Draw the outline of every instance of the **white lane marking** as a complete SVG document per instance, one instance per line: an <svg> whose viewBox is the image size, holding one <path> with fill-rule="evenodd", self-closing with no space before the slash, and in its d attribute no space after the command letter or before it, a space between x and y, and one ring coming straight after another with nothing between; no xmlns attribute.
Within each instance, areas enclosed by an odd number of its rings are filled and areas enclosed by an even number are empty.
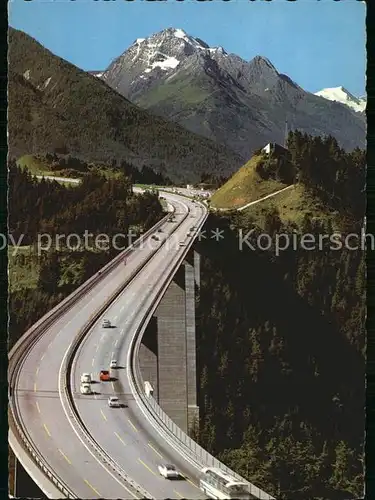
<svg viewBox="0 0 375 500"><path fill-rule="evenodd" d="M51 435L45 423L43 425L46 432L49 437L51 437Z"/></svg>
<svg viewBox="0 0 375 500"><path fill-rule="evenodd" d="M95 360L95 358L93 358L92 361L92 366L94 366Z"/></svg>
<svg viewBox="0 0 375 500"><path fill-rule="evenodd" d="M129 418L128 421L135 431L135 432L139 432L138 431L137 429L131 421Z"/></svg>
<svg viewBox="0 0 375 500"><path fill-rule="evenodd" d="M107 418L103 412L102 409L100 411L102 415L102 417L103 417L106 422L107 420Z"/></svg>
<svg viewBox="0 0 375 500"><path fill-rule="evenodd" d="M39 413L41 413L40 410L38 402L36 400L36 406Z"/></svg>
<svg viewBox="0 0 375 500"><path fill-rule="evenodd" d="M122 306L120 310L121 313L124 309L125 307L126 306Z"/></svg>
<svg viewBox="0 0 375 500"><path fill-rule="evenodd" d="M84 482L100 497L101 497L100 493L85 479L84 478Z"/></svg>
<svg viewBox="0 0 375 500"><path fill-rule="evenodd" d="M93 456L94 456L90 451L88 447L86 446L82 440L81 438L80 440L88 450L91 454ZM121 486L125 487L133 497L138 498L124 486L123 485ZM74 430L78 437L79 437L77 432L75 430L71 422L69 421ZM67 413L64 403L63 406L65 413ZM59 383L59 390L61 394L60 380ZM67 352L66 351L64 358L65 360L67 353ZM109 472L116 480L118 479ZM123 329L121 333L125 333ZM61 365L60 369L61 369L63 365ZM101 465L105 468L102 464L99 465ZM131 423L130 420L129 422Z"/></svg>
<svg viewBox="0 0 375 500"><path fill-rule="evenodd" d="M65 454L63 453L61 449L58 449L58 450L60 453L69 464L71 465L71 462Z"/></svg>
<svg viewBox="0 0 375 500"><path fill-rule="evenodd" d="M139 458L138 457L138 461L147 469L154 475L156 476L156 473L146 464Z"/></svg>
<svg viewBox="0 0 375 500"><path fill-rule="evenodd" d="M117 338L114 344L115 348L117 346L118 340Z"/></svg>
<svg viewBox="0 0 375 500"><path fill-rule="evenodd" d="M116 431L115 433L114 431L114 433L119 440L121 441L124 446L126 446L126 444L123 440Z"/></svg>
<svg viewBox="0 0 375 500"><path fill-rule="evenodd" d="M148 445L162 460L163 458L163 456L155 449L151 443L148 443Z"/></svg>
<svg viewBox="0 0 375 500"><path fill-rule="evenodd" d="M193 482L187 477L185 475L185 480L187 481L193 486L198 489L200 489L198 485Z"/></svg>

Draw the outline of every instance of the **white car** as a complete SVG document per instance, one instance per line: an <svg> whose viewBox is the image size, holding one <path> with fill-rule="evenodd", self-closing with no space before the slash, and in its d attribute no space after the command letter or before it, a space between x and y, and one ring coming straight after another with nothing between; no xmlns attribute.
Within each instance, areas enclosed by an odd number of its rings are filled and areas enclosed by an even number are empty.
<svg viewBox="0 0 375 500"><path fill-rule="evenodd" d="M174 478L178 478L180 474L179 473L174 465L170 464L164 464L158 466L158 470L161 476L162 475L164 478L169 479Z"/></svg>
<svg viewBox="0 0 375 500"><path fill-rule="evenodd" d="M80 387L80 390L81 394L91 394L91 387L89 383L82 383Z"/></svg>
<svg viewBox="0 0 375 500"><path fill-rule="evenodd" d="M120 405L119 398L116 396L110 396L108 400L108 406L111 407L120 407Z"/></svg>
<svg viewBox="0 0 375 500"><path fill-rule="evenodd" d="M81 376L81 383L86 383L90 384L91 382L91 375L88 373L83 373Z"/></svg>
<svg viewBox="0 0 375 500"><path fill-rule="evenodd" d="M117 368L117 360L113 360L115 359L111 360L110 364L110 368L113 369L113 368Z"/></svg>
<svg viewBox="0 0 375 500"><path fill-rule="evenodd" d="M104 319L102 323L102 327L105 328L109 328L111 327L111 323L108 319Z"/></svg>

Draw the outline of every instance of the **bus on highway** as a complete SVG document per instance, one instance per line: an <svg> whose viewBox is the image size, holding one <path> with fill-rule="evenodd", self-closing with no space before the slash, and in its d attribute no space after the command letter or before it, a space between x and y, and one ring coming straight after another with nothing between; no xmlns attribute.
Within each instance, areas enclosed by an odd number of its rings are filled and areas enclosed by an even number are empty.
<svg viewBox="0 0 375 500"><path fill-rule="evenodd" d="M200 489L209 497L215 499L250 499L254 498L250 493L248 483L242 482L239 481L225 472L218 468L206 467L201 470L200 483Z"/></svg>

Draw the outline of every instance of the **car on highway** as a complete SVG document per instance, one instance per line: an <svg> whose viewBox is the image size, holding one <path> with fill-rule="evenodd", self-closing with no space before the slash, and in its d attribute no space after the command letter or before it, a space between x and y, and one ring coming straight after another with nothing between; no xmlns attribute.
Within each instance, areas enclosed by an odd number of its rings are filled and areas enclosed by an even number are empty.
<svg viewBox="0 0 375 500"><path fill-rule="evenodd" d="M180 242L179 245L180 246L185 246L185 243L184 242Z"/></svg>
<svg viewBox="0 0 375 500"><path fill-rule="evenodd" d="M110 362L110 368L112 369L117 368L117 360L113 359Z"/></svg>
<svg viewBox="0 0 375 500"><path fill-rule="evenodd" d="M91 386L89 383L81 383L80 388L81 395L82 394L90 394L92 393Z"/></svg>
<svg viewBox="0 0 375 500"><path fill-rule="evenodd" d="M107 319L103 319L102 323L102 327L105 328L110 328L111 326L111 322Z"/></svg>
<svg viewBox="0 0 375 500"><path fill-rule="evenodd" d="M158 236L154 235L153 234L152 239L159 241L159 240Z"/></svg>
<svg viewBox="0 0 375 500"><path fill-rule="evenodd" d="M108 406L111 407L120 407L120 405L119 398L116 396L112 396L108 398Z"/></svg>
<svg viewBox="0 0 375 500"><path fill-rule="evenodd" d="M158 466L158 470L160 475L167 479L178 478L179 478L180 475L175 466L171 464L163 464Z"/></svg>
<svg viewBox="0 0 375 500"><path fill-rule="evenodd" d="M88 373L83 373L81 376L81 383L86 383L90 384L91 382L91 375Z"/></svg>
<svg viewBox="0 0 375 500"><path fill-rule="evenodd" d="M99 377L101 381L110 381L110 377L111 378L108 370L102 370L100 371L100 375Z"/></svg>

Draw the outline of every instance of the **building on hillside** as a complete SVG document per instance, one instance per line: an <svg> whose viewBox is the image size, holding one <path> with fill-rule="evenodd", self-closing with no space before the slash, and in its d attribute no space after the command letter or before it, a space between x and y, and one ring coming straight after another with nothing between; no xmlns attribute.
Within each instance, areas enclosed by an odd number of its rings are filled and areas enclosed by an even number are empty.
<svg viewBox="0 0 375 500"><path fill-rule="evenodd" d="M268 143L263 149L262 147L262 151L269 155L278 155L276 156L282 155L288 153L288 150L284 147L276 143Z"/></svg>

